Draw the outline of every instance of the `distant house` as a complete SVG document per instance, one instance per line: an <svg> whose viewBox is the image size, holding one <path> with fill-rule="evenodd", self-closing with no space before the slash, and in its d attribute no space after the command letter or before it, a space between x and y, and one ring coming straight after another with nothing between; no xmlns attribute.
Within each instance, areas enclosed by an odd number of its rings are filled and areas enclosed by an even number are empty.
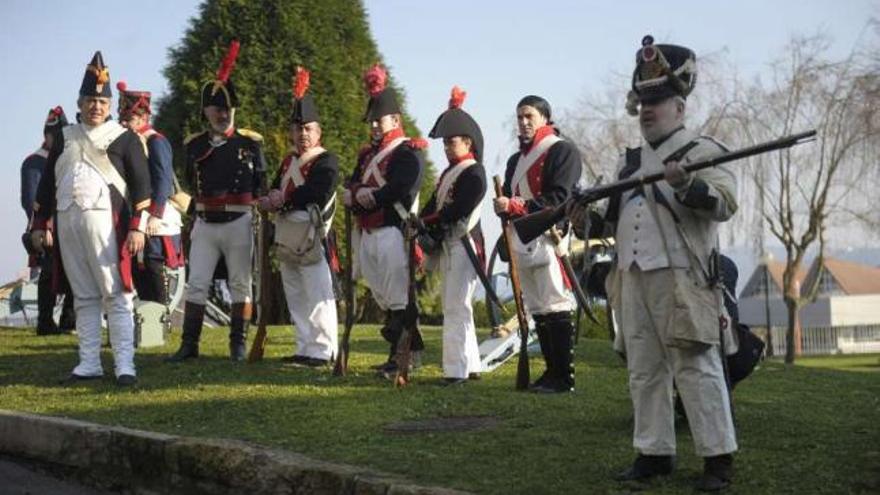
<svg viewBox="0 0 880 495"><path fill-rule="evenodd" d="M800 313L801 329L801 354L865 353L880 352L880 268L831 258L825 258L817 297L815 302L802 308ZM787 310L782 297L784 263L772 260L759 264L748 280L739 297L740 321L756 329L763 328L766 336L768 310L772 334L773 352L777 355L785 352L785 334L788 324ZM821 272L815 260L809 270L798 274L796 280L802 291L806 291Z"/></svg>

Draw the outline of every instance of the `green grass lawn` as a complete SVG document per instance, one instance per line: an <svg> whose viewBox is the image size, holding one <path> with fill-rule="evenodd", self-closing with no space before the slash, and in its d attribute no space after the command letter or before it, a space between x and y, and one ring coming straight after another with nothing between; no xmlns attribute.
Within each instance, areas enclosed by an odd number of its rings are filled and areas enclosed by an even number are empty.
<svg viewBox="0 0 880 495"><path fill-rule="evenodd" d="M234 438L292 450L321 459L363 465L406 476L414 481L490 494L541 494L628 493L609 477L632 461L630 406L625 368L606 341L582 340L577 350L577 391L574 395L540 396L514 391L515 359L482 379L456 388L438 387L440 333L437 328L426 328L427 357L412 386L400 391L373 377L368 367L383 360L386 348L374 326L356 327L352 343L351 376L334 379L329 372L285 367L278 359L294 351L290 328L272 328L266 359L257 365L233 364L226 359L226 329L205 329L201 359L178 365L163 364L162 357L177 348L178 332L166 347L141 351L137 359L140 383L135 390L119 390L113 383L109 349L103 354L108 379L63 389L55 383L76 365L75 337L35 337L32 330L0 329L0 408L67 417L181 435ZM880 358L876 356L802 359L805 365L786 369L776 362L767 363L737 389L735 402L740 448L736 463L737 473L732 493L879 493L880 484ZM396 421L483 414L498 418L498 425L483 431L403 434L385 432L384 427ZM688 493L701 468L701 460L695 457L688 429L683 424L679 431L679 462L676 474L651 486L649 493ZM539 357L532 358L533 379L543 366Z"/></svg>

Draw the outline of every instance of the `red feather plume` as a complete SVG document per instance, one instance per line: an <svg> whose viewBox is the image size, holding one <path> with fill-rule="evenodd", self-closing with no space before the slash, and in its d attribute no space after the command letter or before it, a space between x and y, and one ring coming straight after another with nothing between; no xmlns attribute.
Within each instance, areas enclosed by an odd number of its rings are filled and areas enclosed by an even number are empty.
<svg viewBox="0 0 880 495"><path fill-rule="evenodd" d="M294 98L298 100L303 98L303 97L310 86L310 72L302 67L297 65L294 81L293 90Z"/></svg>
<svg viewBox="0 0 880 495"><path fill-rule="evenodd" d="M385 89L387 80L387 72L381 65L376 64L364 73L363 79L367 90L371 96L375 96L382 92Z"/></svg>
<svg viewBox="0 0 880 495"><path fill-rule="evenodd" d="M240 45L239 41L234 38L231 42L225 57L222 61L217 73L217 80L226 83L234 68L239 51Z"/></svg>
<svg viewBox="0 0 880 495"><path fill-rule="evenodd" d="M57 116L59 116L63 114L63 110L61 106L56 106L56 107L52 109L52 113L53 113Z"/></svg>
<svg viewBox="0 0 880 495"><path fill-rule="evenodd" d="M116 85L118 91L123 92L125 92L127 88L127 85L125 81L118 81Z"/></svg>
<svg viewBox="0 0 880 495"><path fill-rule="evenodd" d="M458 86L457 85L452 88L449 103L449 109L461 108L466 97L467 93Z"/></svg>

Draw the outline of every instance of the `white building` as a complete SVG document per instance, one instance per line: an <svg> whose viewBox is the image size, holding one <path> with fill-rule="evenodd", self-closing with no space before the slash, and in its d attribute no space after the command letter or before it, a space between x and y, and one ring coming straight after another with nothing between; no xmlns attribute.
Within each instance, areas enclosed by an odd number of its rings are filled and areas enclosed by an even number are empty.
<svg viewBox="0 0 880 495"><path fill-rule="evenodd" d="M880 268L831 258L824 258L819 290L816 301L800 310L801 334L801 354L867 353L880 352ZM772 334L774 356L785 353L785 334L788 323L787 309L782 298L782 286L784 263L771 260L767 263L761 262L750 277L740 295L739 302L740 321L753 328L766 330L768 310ZM807 273L800 272L796 278L804 292L810 287L819 272L816 260ZM764 289L769 286L769 297Z"/></svg>

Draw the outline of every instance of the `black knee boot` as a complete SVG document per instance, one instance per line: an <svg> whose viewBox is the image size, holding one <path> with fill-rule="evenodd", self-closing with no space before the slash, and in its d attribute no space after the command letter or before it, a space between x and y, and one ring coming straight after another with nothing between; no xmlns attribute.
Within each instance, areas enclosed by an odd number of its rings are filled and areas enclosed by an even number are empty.
<svg viewBox="0 0 880 495"><path fill-rule="evenodd" d="M552 364L552 372L543 387L535 387L535 391L541 393L551 393L570 392L574 390L573 341L575 335L570 312L557 312L545 316L547 339L550 343L550 352L548 358Z"/></svg>
<svg viewBox="0 0 880 495"><path fill-rule="evenodd" d="M37 296L38 314L36 330L36 335L53 335L59 333L59 329L55 322L53 313L56 300L55 294L52 288L51 271L51 267L46 267L44 262L43 267L38 280L38 291Z"/></svg>
<svg viewBox="0 0 880 495"><path fill-rule="evenodd" d="M74 307L74 298L71 292L64 293L64 300L59 321L59 326L62 331L69 332L76 329L76 319Z"/></svg>
<svg viewBox="0 0 880 495"><path fill-rule="evenodd" d="M164 360L167 362L181 362L187 359L196 358L199 356L199 343L204 317L205 305L186 302L185 307L181 345L177 352Z"/></svg>
<svg viewBox="0 0 880 495"><path fill-rule="evenodd" d="M535 322L535 328L539 341L542 354L544 358L545 366L545 370L538 379L530 385L530 389L534 389L546 386L549 379L555 374L554 365L555 363L552 358L552 341L548 338L549 336L545 315L532 315Z"/></svg>
<svg viewBox="0 0 880 495"><path fill-rule="evenodd" d="M234 361L244 361L246 356L246 343L247 333L251 317L251 303L232 303L232 312L230 326L229 340L230 358Z"/></svg>

